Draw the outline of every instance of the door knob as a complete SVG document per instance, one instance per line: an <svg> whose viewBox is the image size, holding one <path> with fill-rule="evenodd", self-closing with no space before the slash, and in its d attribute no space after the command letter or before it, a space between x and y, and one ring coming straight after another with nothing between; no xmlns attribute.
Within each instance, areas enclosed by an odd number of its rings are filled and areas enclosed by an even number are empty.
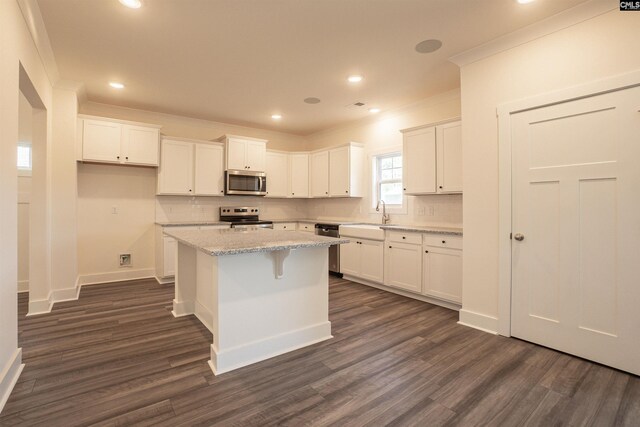
<svg viewBox="0 0 640 427"><path fill-rule="evenodd" d="M514 236L514 239L518 241L523 241L524 239L524 235L520 233L516 233Z"/></svg>

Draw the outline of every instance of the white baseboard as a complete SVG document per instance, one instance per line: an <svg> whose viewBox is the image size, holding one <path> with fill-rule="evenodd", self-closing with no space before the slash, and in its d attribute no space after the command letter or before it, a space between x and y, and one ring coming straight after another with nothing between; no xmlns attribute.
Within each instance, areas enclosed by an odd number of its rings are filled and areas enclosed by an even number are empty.
<svg viewBox="0 0 640 427"><path fill-rule="evenodd" d="M50 313L53 306L52 293L51 291L46 299L36 300L29 300L29 303L27 316L30 316L43 314Z"/></svg>
<svg viewBox="0 0 640 427"><path fill-rule="evenodd" d="M84 275L78 276L78 284L81 286L108 283L142 279L155 278L155 271L152 267L147 269L124 269L120 271Z"/></svg>
<svg viewBox="0 0 640 427"><path fill-rule="evenodd" d="M162 285L166 284L175 283L175 277L173 276L165 278L161 278L157 276L155 276L155 278L159 285L160 284Z"/></svg>
<svg viewBox="0 0 640 427"><path fill-rule="evenodd" d="M213 326L213 313L203 305L197 301L195 301L195 315L212 334L214 333Z"/></svg>
<svg viewBox="0 0 640 427"><path fill-rule="evenodd" d="M29 292L29 280L23 280L17 282L17 291L18 293Z"/></svg>
<svg viewBox="0 0 640 427"><path fill-rule="evenodd" d="M460 305L456 303L411 292L368 281L368 280L344 274L343 278L357 283L369 286L389 292L393 293L439 306L453 310L458 311L460 310Z"/></svg>
<svg viewBox="0 0 640 427"><path fill-rule="evenodd" d="M22 348L17 348L9 361L0 372L0 413L1 413L25 365L22 362Z"/></svg>
<svg viewBox="0 0 640 427"><path fill-rule="evenodd" d="M495 317L471 311L462 308L459 312L459 319L458 324L476 329L493 334L498 334L498 319Z"/></svg>
<svg viewBox="0 0 640 427"><path fill-rule="evenodd" d="M194 301L182 301L180 302L174 299L173 302L173 308L172 313L174 317L180 317L190 315L195 313L195 305Z"/></svg>
<svg viewBox="0 0 640 427"><path fill-rule="evenodd" d="M77 300L79 296L80 288L76 282L76 286L72 288L58 289L53 291L52 296L53 303L68 301Z"/></svg>
<svg viewBox="0 0 640 427"><path fill-rule="evenodd" d="M212 343L211 347L211 358L208 363L214 374L217 375L255 363L329 339L334 338L331 334L331 323L328 321L319 324L288 332L283 334L244 344L240 346L232 348L222 352L218 351Z"/></svg>

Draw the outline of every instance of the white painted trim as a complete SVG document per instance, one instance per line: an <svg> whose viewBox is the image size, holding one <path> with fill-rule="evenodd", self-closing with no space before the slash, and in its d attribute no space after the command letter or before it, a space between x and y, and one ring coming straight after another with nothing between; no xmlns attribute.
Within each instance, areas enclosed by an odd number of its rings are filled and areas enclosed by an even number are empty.
<svg viewBox="0 0 640 427"><path fill-rule="evenodd" d="M78 278L78 285L83 286L115 282L128 281L133 280L153 278L155 277L155 268L148 268L146 269L137 269L133 270L129 269L125 271L119 271L100 273L85 275L80 275Z"/></svg>
<svg viewBox="0 0 640 427"><path fill-rule="evenodd" d="M502 335L510 337L511 325L511 242L510 238L512 219L512 164L511 153L512 149L511 128L511 115L525 111L625 89L640 86L640 69L631 72L555 91L500 105L497 110L499 130L498 137L499 161L499 262L498 315L498 325L496 330Z"/></svg>
<svg viewBox="0 0 640 427"><path fill-rule="evenodd" d="M139 122L117 119L106 117L81 114L80 114L76 117L79 119L88 120L96 120L109 122L123 124L127 125L147 127L160 129L163 125L152 124L143 122Z"/></svg>
<svg viewBox="0 0 640 427"><path fill-rule="evenodd" d="M331 334L331 323L328 321L296 330L287 332L283 334L266 338L261 340L255 341L220 352L212 343L211 347L211 358L208 362L210 367L215 375L219 375L223 373L286 353L333 338Z"/></svg>
<svg viewBox="0 0 640 427"><path fill-rule="evenodd" d="M52 294L50 291L46 299L38 300L29 300L29 305L28 312L26 316L31 316L50 313L52 309L53 305L52 298Z"/></svg>
<svg viewBox="0 0 640 427"><path fill-rule="evenodd" d="M159 278L158 276L154 276L157 282L162 285L173 283L175 283L175 277L173 276L168 277L164 278Z"/></svg>
<svg viewBox="0 0 640 427"><path fill-rule="evenodd" d="M51 86L54 86L59 79L59 73L55 58L44 22L38 5L36 0L17 0L20 9L26 24L44 67Z"/></svg>
<svg viewBox="0 0 640 427"><path fill-rule="evenodd" d="M476 329L493 334L497 334L498 324L498 319L495 317L471 311L462 308L459 312L459 319L458 324Z"/></svg>
<svg viewBox="0 0 640 427"><path fill-rule="evenodd" d="M214 314L198 301L195 301L195 315L209 331L213 334L214 332L213 328L213 324Z"/></svg>
<svg viewBox="0 0 640 427"><path fill-rule="evenodd" d="M29 280L19 280L17 283L17 292L20 293L29 292Z"/></svg>
<svg viewBox="0 0 640 427"><path fill-rule="evenodd" d="M22 348L17 348L14 353L13 356L3 368L0 372L0 413L1 413L25 365L22 362Z"/></svg>
<svg viewBox="0 0 640 427"><path fill-rule="evenodd" d="M342 278L360 284L372 287L399 295L446 308L456 311L459 311L461 308L460 304L427 296L406 291L381 284L372 282L361 278L344 274Z"/></svg>
<svg viewBox="0 0 640 427"><path fill-rule="evenodd" d="M195 312L195 301L177 301L175 298L173 301L173 306L172 315L176 318L194 314Z"/></svg>
<svg viewBox="0 0 640 427"><path fill-rule="evenodd" d="M60 302L77 300L79 296L80 290L80 286L74 286L76 287L61 289L53 290L52 295L52 300L54 304Z"/></svg>
<svg viewBox="0 0 640 427"><path fill-rule="evenodd" d="M490 41L486 43L450 57L449 60L455 64L461 67L524 44L553 33L580 23L617 9L617 5L613 2L609 0L592 0L561 12L548 18L502 36Z"/></svg>

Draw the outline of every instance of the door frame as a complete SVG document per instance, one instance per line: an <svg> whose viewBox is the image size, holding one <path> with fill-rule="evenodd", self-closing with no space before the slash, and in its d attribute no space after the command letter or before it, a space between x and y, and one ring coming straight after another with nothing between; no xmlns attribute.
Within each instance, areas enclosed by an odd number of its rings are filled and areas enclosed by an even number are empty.
<svg viewBox="0 0 640 427"><path fill-rule="evenodd" d="M512 149L511 116L517 113L617 91L640 86L640 70L630 72L559 90L545 93L527 98L502 104L497 107L498 125L499 204L498 273L498 319L497 329L498 335L511 336L512 263ZM640 113L640 102L637 109Z"/></svg>

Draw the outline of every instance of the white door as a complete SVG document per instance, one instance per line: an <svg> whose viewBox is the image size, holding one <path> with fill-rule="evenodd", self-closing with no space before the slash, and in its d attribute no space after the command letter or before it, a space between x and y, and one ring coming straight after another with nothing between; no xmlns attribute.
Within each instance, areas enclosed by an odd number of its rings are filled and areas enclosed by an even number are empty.
<svg viewBox="0 0 640 427"><path fill-rule="evenodd" d="M288 175L289 159L287 154L276 152L267 152L266 157L267 190L267 197L287 197L288 191Z"/></svg>
<svg viewBox="0 0 640 427"><path fill-rule="evenodd" d="M512 168L513 190L512 200L514 241L512 245L512 335L640 375L640 271L639 267L640 239L640 90L639 87L523 112L512 116L513 158Z"/></svg>
<svg viewBox="0 0 640 427"><path fill-rule="evenodd" d="M340 250L340 272L344 274L359 277L361 268L360 261L361 260L360 241L355 238L347 237L350 241L349 243L341 245Z"/></svg>
<svg viewBox="0 0 640 427"><path fill-rule="evenodd" d="M422 247L418 245L386 242L384 257L384 284L388 286L396 287L414 292L421 292L422 270L421 266L422 260L421 253Z"/></svg>
<svg viewBox="0 0 640 427"><path fill-rule="evenodd" d="M246 141L246 160L247 170L264 172L266 168L266 145L264 142L254 141Z"/></svg>
<svg viewBox="0 0 640 427"><path fill-rule="evenodd" d="M443 193L451 193L462 192L462 145L461 122L455 122L437 126L437 145L436 149L437 153L437 172L438 192Z"/></svg>
<svg viewBox="0 0 640 427"><path fill-rule="evenodd" d="M404 190L406 194L423 194L436 193L436 141L435 128L431 127L405 133L403 140L403 160Z"/></svg>
<svg viewBox="0 0 640 427"><path fill-rule="evenodd" d="M218 145L199 144L195 144L194 190L196 195L220 196L224 196L224 166L223 147Z"/></svg>
<svg viewBox="0 0 640 427"><path fill-rule="evenodd" d="M310 163L311 169L310 187L311 193L311 197L329 197L329 151L322 151L311 155L311 159Z"/></svg>
<svg viewBox="0 0 640 427"><path fill-rule="evenodd" d="M118 123L96 120L85 119L83 122L83 137L82 156L83 160L118 163L121 161L120 157L122 129L122 125Z"/></svg>
<svg viewBox="0 0 640 427"><path fill-rule="evenodd" d="M364 240L359 240L360 244L360 253L361 257L360 262L360 277L376 283L383 283L384 246L384 242L380 241Z"/></svg>
<svg viewBox="0 0 640 427"><path fill-rule="evenodd" d="M305 198L309 197L309 154L290 154L290 167L289 171L290 175L290 196L294 198Z"/></svg>
<svg viewBox="0 0 640 427"><path fill-rule="evenodd" d="M341 148L330 150L329 155L329 192L331 197L348 197L350 188L349 147L341 147Z"/></svg>
<svg viewBox="0 0 640 427"><path fill-rule="evenodd" d="M158 194L184 194L189 195L194 194L193 188L194 172L193 160L194 144L181 141L175 141L166 139L161 142L161 161L158 176Z"/></svg>
<svg viewBox="0 0 640 427"><path fill-rule="evenodd" d="M123 125L122 130L122 138L123 152L125 156L124 163L152 166L157 166L159 154L159 129L146 127L127 125Z"/></svg>
<svg viewBox="0 0 640 427"><path fill-rule="evenodd" d="M233 170L243 170L247 169L246 158L246 141L242 140L234 139L229 139L229 140L226 146L227 150L226 156L227 160L226 168Z"/></svg>

